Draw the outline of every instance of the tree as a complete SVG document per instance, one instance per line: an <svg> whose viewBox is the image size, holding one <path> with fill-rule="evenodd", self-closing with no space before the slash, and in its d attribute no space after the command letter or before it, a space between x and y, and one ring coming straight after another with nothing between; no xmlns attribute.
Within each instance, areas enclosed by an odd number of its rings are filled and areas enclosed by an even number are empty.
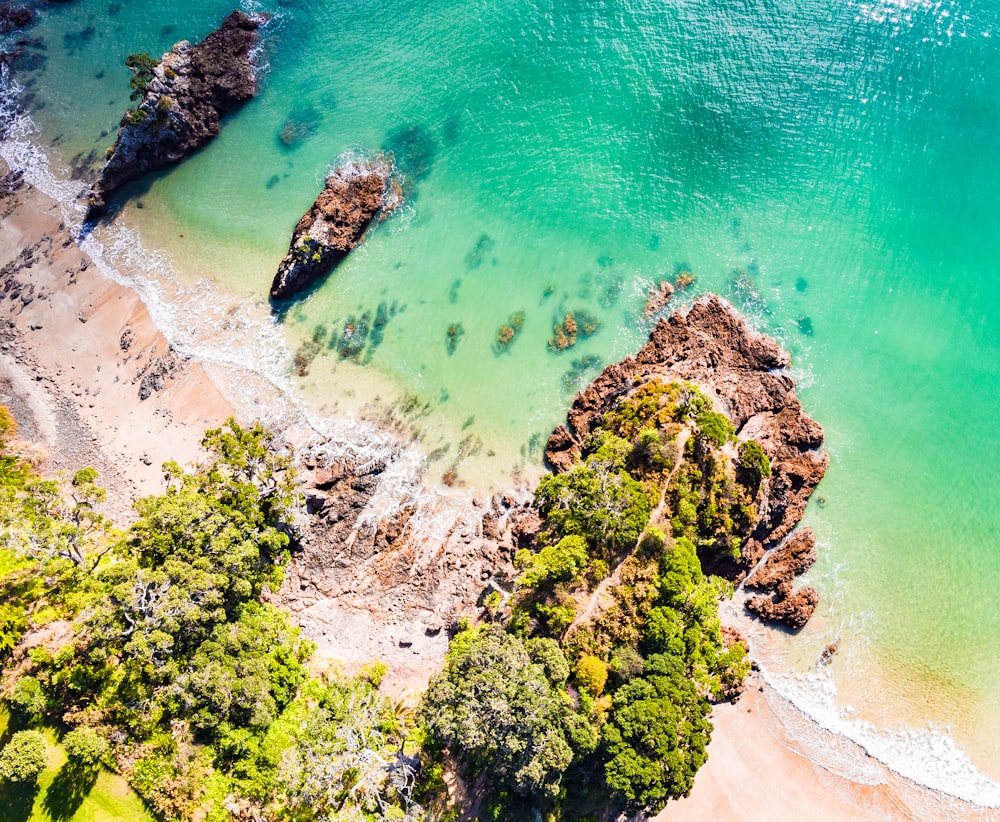
<svg viewBox="0 0 1000 822"><path fill-rule="evenodd" d="M47 748L45 740L40 732L31 730L16 732L0 753L0 778L13 783L34 783L47 766Z"/></svg>
<svg viewBox="0 0 1000 822"><path fill-rule="evenodd" d="M532 661L521 639L492 624L460 634L452 642L444 670L431 683L421 707L421 717L431 737L475 773L488 772L497 786L542 803L551 802L559 792L562 776L574 756L565 734L565 718L568 708L562 692L552 687L542 666Z"/></svg>
<svg viewBox="0 0 1000 822"><path fill-rule="evenodd" d="M56 559L69 561L77 568L89 573L94 571L114 546L115 532L110 521L96 510L106 496L105 490L96 483L98 473L93 467L77 470L67 483L62 474L58 480L34 479L27 480L13 502L13 515L4 534L7 545L17 553L43 563Z"/></svg>
<svg viewBox="0 0 1000 822"><path fill-rule="evenodd" d="M62 742L70 762L87 769L91 769L97 766L110 747L108 742L91 728L81 727L71 731L65 735Z"/></svg>
<svg viewBox="0 0 1000 822"><path fill-rule="evenodd" d="M628 807L653 815L663 807L668 799L689 795L695 774L707 758L706 748L710 739L712 727L708 715L711 707L685 673L682 658L660 653L648 658L644 675L628 682L614 694L612 715L604 730L606 757L604 771L608 788L625 800Z"/></svg>
<svg viewBox="0 0 1000 822"><path fill-rule="evenodd" d="M545 521L545 533L557 539L572 535L583 537L596 555L610 556L631 549L648 522L652 507L642 487L617 460L600 460L598 451L583 465L562 474L544 476L536 490L536 506ZM632 449L626 442L626 454Z"/></svg>
<svg viewBox="0 0 1000 822"><path fill-rule="evenodd" d="M130 86L132 90L129 98L133 101L137 101L142 99L148 86L154 75L154 70L160 62L147 53L132 53L125 58L125 64L131 71Z"/></svg>
<svg viewBox="0 0 1000 822"><path fill-rule="evenodd" d="M419 808L413 801L417 760L404 752L405 726L386 699L366 680L336 677L326 681L314 680L308 685L294 733L294 744L283 752L276 779L271 782L280 786L282 804L295 812L295 819L310 820L318 818L343 819L419 819Z"/></svg>
<svg viewBox="0 0 1000 822"><path fill-rule="evenodd" d="M586 568L589 560L586 541L581 536L568 536L563 538L555 545L543 547L538 553L532 554L525 549L519 551L514 563L524 569L517 581L519 586L526 588L537 588L547 583L575 581Z"/></svg>
<svg viewBox="0 0 1000 822"><path fill-rule="evenodd" d="M37 678L29 675L25 675L19 679L12 690L9 700L11 708L16 715L27 724L32 724L40 720L44 714L47 707L47 701L41 684Z"/></svg>

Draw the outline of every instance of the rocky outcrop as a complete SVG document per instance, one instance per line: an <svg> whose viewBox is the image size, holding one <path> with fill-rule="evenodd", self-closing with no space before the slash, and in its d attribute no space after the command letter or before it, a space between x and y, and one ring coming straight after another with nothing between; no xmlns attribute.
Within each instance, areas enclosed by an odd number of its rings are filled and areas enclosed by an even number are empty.
<svg viewBox="0 0 1000 822"><path fill-rule="evenodd" d="M262 14L249 15L235 10L223 22L220 28L195 45L183 40L176 44L140 83L143 96L137 108L123 115L117 138L99 178L89 193L87 219L95 219L106 211L108 197L123 185L155 170L177 163L206 144L219 133L222 117L253 97L258 89L252 51L259 42L259 27L269 18Z"/></svg>
<svg viewBox="0 0 1000 822"><path fill-rule="evenodd" d="M558 427L548 442L545 456L555 471L567 470L579 456L584 441L618 399L652 377L687 380L698 383L719 402L733 423L741 440L754 439L764 448L772 464L765 513L753 536L767 546L777 542L789 533L801 517L811 493L825 472L829 457L819 450L824 439L821 426L805 414L795 392L794 382L787 371L791 359L772 338L754 332L730 304L716 295L707 295L686 310L678 310L656 324L646 345L636 354L610 366L576 397L568 415L568 425Z"/></svg>
<svg viewBox="0 0 1000 822"><path fill-rule="evenodd" d="M775 592L782 584L790 582L797 576L805 572L815 563L817 556L815 535L812 529L807 527L794 532L777 548L770 552L765 560L744 582L744 588Z"/></svg>
<svg viewBox="0 0 1000 822"><path fill-rule="evenodd" d="M13 6L8 2L2 2L0 5L0 34L5 34L26 27L34 22L35 14L33 10L27 7Z"/></svg>
<svg viewBox="0 0 1000 822"><path fill-rule="evenodd" d="M297 470L304 489L305 509L297 527L297 547L278 598L291 610L301 613L319 606L368 613L381 623L418 624L433 632L447 628L461 616L469 614L492 591L509 592L515 550L531 542L541 523L529 501L499 494L487 503L455 509L425 499L385 504L386 463L326 456L323 442L295 449L300 453Z"/></svg>
<svg viewBox="0 0 1000 822"><path fill-rule="evenodd" d="M745 603L748 610L763 620L781 623L794 631L803 627L811 617L819 601L819 593L812 587L805 587L796 591L792 587L791 583L784 583L773 596L758 596L749 598Z"/></svg>
<svg viewBox="0 0 1000 822"><path fill-rule="evenodd" d="M302 292L328 273L361 243L368 229L377 218L383 218L399 205L399 187L392 178L392 166L387 157L379 156L373 159L349 163L331 172L322 191L309 210L296 225L288 252L281 262L272 283L269 297L277 301L287 300Z"/></svg>
<svg viewBox="0 0 1000 822"><path fill-rule="evenodd" d="M644 312L644 317L649 318L654 316L663 310L672 297L675 291L674 286L668 281L664 280L649 292Z"/></svg>
<svg viewBox="0 0 1000 822"><path fill-rule="evenodd" d="M646 345L636 354L610 366L577 395L568 414L567 424L557 427L547 443L546 458L556 472L568 470L580 457L585 440L619 399L650 379L695 381L730 416L740 440L754 439L766 451L772 470L763 487L759 519L742 552L741 568L730 575L738 580L770 550L790 534L803 515L809 497L825 473L829 456L820 450L823 442L823 429L803 411L788 371L790 359L774 339L754 332L730 304L716 295L707 295L686 310L679 310L657 322ZM815 608L816 592L811 589L781 594L791 577L810 566L815 558L815 541L810 531L792 539L773 562L768 559L757 578L758 588L774 591L774 601L766 597L768 606L758 600L755 612L767 619L780 619L791 626Z"/></svg>

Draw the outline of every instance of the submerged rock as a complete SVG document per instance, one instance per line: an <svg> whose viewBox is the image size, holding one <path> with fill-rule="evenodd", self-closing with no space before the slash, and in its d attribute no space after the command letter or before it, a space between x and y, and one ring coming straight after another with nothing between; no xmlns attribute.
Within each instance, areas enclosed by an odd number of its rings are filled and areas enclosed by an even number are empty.
<svg viewBox="0 0 1000 822"><path fill-rule="evenodd" d="M4 34L19 29L24 28L34 22L35 18L35 13L31 8L23 7L16 7L8 2L0 2L0 34Z"/></svg>
<svg viewBox="0 0 1000 822"><path fill-rule="evenodd" d="M392 178L392 168L387 158L381 155L373 159L349 163L334 170L328 177L324 188L309 210L296 225L288 253L282 259L271 286L270 295L273 300L287 300L306 289L318 279L326 275L359 244L376 217L384 217L398 206L400 196L398 187Z"/></svg>
<svg viewBox="0 0 1000 822"><path fill-rule="evenodd" d="M248 15L236 10L223 21L220 28L195 45L182 40L156 64L142 62L134 68L133 87L142 96L137 109L128 111L122 118L117 138L99 178L90 191L87 219L92 220L105 213L109 196L123 185L153 171L176 163L205 145L219 133L222 116L234 110L257 94L257 85L252 51L259 42L259 28L269 17L263 14Z"/></svg>

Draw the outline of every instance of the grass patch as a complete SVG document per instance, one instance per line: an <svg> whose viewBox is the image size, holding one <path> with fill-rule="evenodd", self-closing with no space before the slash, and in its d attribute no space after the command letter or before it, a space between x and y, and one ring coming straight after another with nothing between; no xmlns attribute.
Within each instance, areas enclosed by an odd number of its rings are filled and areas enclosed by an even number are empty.
<svg viewBox="0 0 1000 822"><path fill-rule="evenodd" d="M54 728L43 728L48 748L48 764L35 786L17 786L0 783L0 822L106 822L111 819L120 822L155 822L154 818L145 808L141 800L129 787L124 778L103 768L96 772L82 772L68 765L65 750L58 742ZM5 742L9 736L10 713L4 708L0 708L0 738Z"/></svg>

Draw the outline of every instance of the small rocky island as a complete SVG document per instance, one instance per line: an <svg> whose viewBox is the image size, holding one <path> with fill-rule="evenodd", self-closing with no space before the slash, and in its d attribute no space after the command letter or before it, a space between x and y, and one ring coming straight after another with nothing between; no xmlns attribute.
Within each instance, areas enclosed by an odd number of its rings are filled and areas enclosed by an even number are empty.
<svg viewBox="0 0 1000 822"><path fill-rule="evenodd" d="M264 14L249 15L235 10L223 22L220 28L195 45L182 40L157 63L146 55L132 55L126 62L133 71L132 86L139 106L123 115L116 141L98 178L88 195L87 220L97 219L107 211L107 198L122 186L150 172L179 162L211 141L220 132L221 118L252 98L258 90L252 51L260 41L259 29L269 17Z"/></svg>
<svg viewBox="0 0 1000 822"><path fill-rule="evenodd" d="M384 218L398 206L401 197L399 186L392 178L392 166L388 157L379 155L371 159L347 163L335 169L328 175L324 189L295 227L288 252L282 260L272 282L270 297L276 301L288 300L305 290L328 273L361 243L367 231L377 217Z"/></svg>
<svg viewBox="0 0 1000 822"><path fill-rule="evenodd" d="M607 412L651 381L683 380L697 385L733 424L736 443L756 442L767 457L770 469L762 484L753 519L733 535L739 538L739 550L731 557L718 554L700 554L705 570L741 582L767 554L767 560L746 580L746 587L762 593L747 600L747 609L766 620L780 622L796 630L810 618L819 600L814 588L792 589L792 578L808 569L816 559L815 538L810 528L792 534L827 467L829 456L822 450L823 428L803 411L788 371L790 356L771 338L754 332L732 306L720 297L708 294L686 311L677 310L657 323L646 345L636 354L610 366L574 399L566 425L558 427L547 442L546 459L557 472L567 471L579 462L589 436L600 426ZM716 461L725 461L725 454L715 456Z"/></svg>

